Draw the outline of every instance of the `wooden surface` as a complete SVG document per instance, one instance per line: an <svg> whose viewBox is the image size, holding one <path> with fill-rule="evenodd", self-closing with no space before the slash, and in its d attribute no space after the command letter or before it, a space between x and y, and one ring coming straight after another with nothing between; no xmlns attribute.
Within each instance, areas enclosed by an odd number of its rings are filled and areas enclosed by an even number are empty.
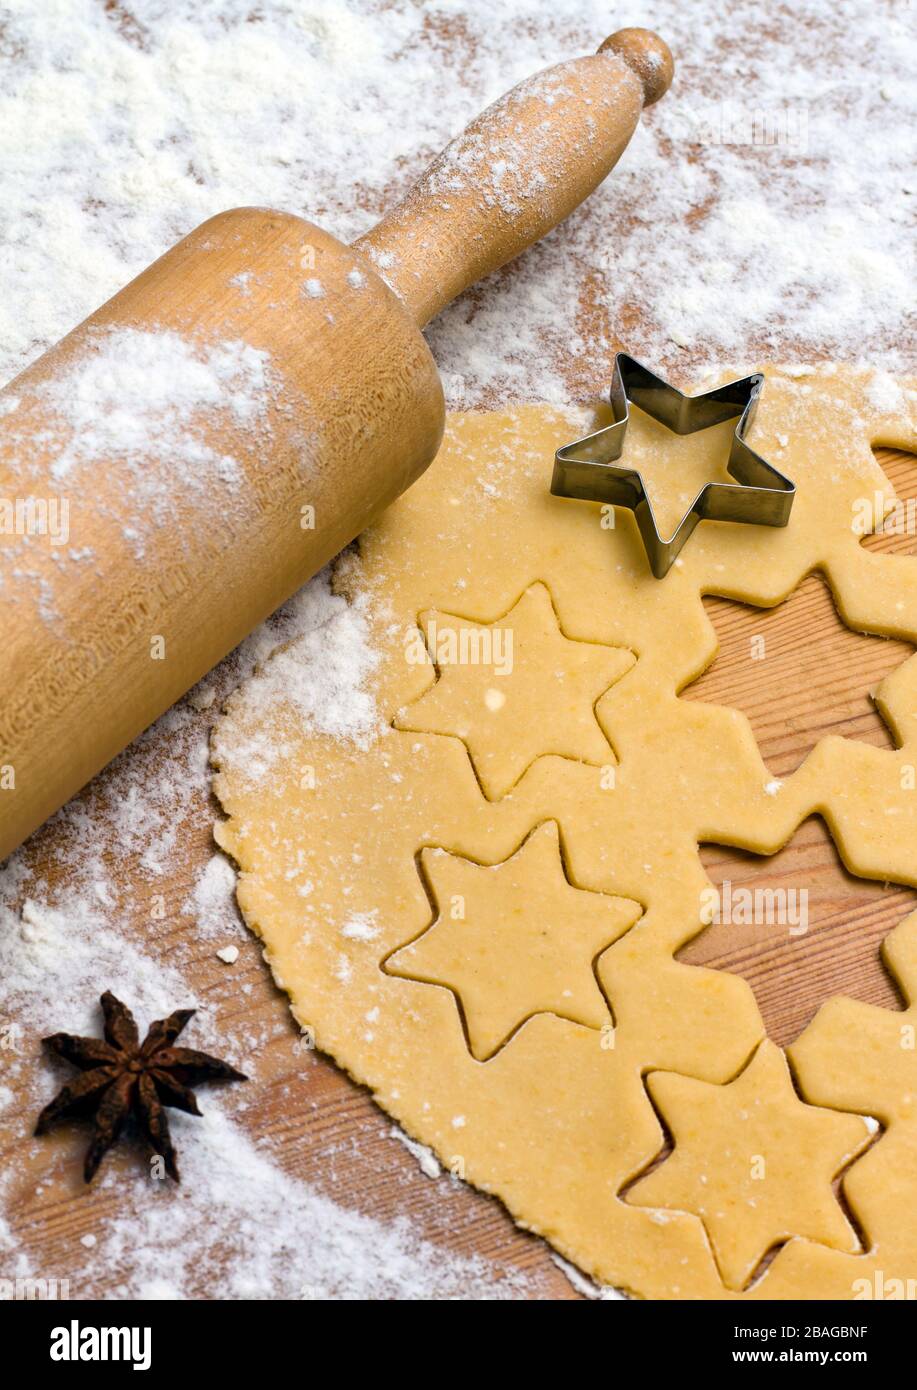
<svg viewBox="0 0 917 1390"><path fill-rule="evenodd" d="M882 1006L902 1008L903 1002L879 955L882 941L917 905L917 893L908 888L865 881L846 872L823 820L814 816L804 823L783 850L769 858L718 846L702 847L702 860L714 884L804 890L808 896L808 931L792 938L783 927L718 924L707 929L679 952L679 960L737 972L751 984L771 1037L782 1046L792 1043L827 997L841 993ZM833 733L891 749L895 743L870 696L882 680L914 652L905 642L851 632L841 623L825 578L813 573L781 606L761 611L725 599L707 598L706 605L720 642L719 656L686 692L684 697L735 706L747 715L769 770L780 779L795 771L819 738ZM880 448L875 454L902 498L917 493L917 467L912 455ZM915 537L880 534L863 540L870 550L887 553L912 553L917 547ZM767 658L761 661L750 660L751 639L764 636Z"/></svg>
<svg viewBox="0 0 917 1390"><path fill-rule="evenodd" d="M147 951L181 965L199 995L213 1004L222 1029L267 1039L255 1048L256 1086L234 1088L247 1093L237 1119L251 1135L268 1143L281 1165L346 1204L384 1219L405 1214L419 1231L449 1250L480 1253L501 1268L528 1270L537 1296L575 1297L543 1243L518 1231L498 1203L464 1187L425 1178L412 1156L390 1138L390 1124L363 1092L322 1057L293 1050L297 1035L282 995L274 988L254 942L248 939L231 971L214 959L214 942L201 940L180 910L212 848L209 827L217 808L203 799L185 808L172 875L167 883L144 876L138 855L122 861L118 875L125 891L117 909L127 934L137 933ZM866 693L908 654L902 643L853 636L841 625L822 580L812 575L786 603L766 613L727 601L707 600L722 648L713 665L684 695L732 703L746 712L772 770L785 773L829 730L887 746L890 738ZM855 880L842 869L827 831L813 818L781 853L768 860L715 846L703 850L710 877L767 886L805 885L811 892L811 931L803 941L734 941L712 927L683 951L683 958L737 971L751 981L773 1036L783 1043L795 1036L822 999L839 990L892 1007L899 1001L877 955L881 938L917 904L913 891ZM78 1239L119 1214L117 1189L85 1192L79 1177L82 1134L66 1126L39 1144L6 1134L1 1168L10 1178L14 1232L32 1269L52 1269L62 1278L85 1256ZM53 883L60 880L59 858L74 848L63 829L51 825L32 839L27 861ZM881 449L876 453L903 498L917 494L917 460ZM154 742L125 754L151 776L164 748ZM911 551L917 544L912 537L874 537L865 543L880 550ZM749 661L749 635L766 630L772 661ZM167 922L151 931L148 896L166 894ZM116 1173L136 1167L138 1154L128 1145L106 1160ZM105 773L82 798L90 815L104 798ZM101 1274L91 1288L75 1287L75 1296L103 1296L112 1289ZM200 1296L210 1296L215 1271L200 1270ZM40 1066L36 1039L25 1041Z"/></svg>

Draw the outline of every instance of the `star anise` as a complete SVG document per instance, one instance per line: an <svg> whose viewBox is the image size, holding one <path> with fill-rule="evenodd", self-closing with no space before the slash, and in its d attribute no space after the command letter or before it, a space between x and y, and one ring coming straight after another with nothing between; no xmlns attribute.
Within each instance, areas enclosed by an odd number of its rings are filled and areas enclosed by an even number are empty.
<svg viewBox="0 0 917 1390"><path fill-rule="evenodd" d="M104 1019L104 1040L61 1033L43 1039L46 1046L84 1072L81 1077L64 1086L38 1117L35 1134L44 1134L57 1118L88 1113L94 1116L94 1133L84 1162L84 1179L90 1183L104 1155L116 1142L131 1111L154 1151L164 1159L166 1170L177 1183L179 1176L164 1105L196 1115L201 1115L191 1085L211 1079L247 1080L241 1071L203 1052L172 1045L196 1011L192 1009L176 1010L169 1017L152 1023L142 1044L132 1012L109 991L100 996Z"/></svg>

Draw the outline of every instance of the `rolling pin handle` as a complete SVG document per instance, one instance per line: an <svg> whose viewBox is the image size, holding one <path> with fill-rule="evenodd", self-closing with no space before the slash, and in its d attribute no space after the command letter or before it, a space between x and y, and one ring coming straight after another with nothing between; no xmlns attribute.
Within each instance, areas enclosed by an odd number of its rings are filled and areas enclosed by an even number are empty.
<svg viewBox="0 0 917 1390"><path fill-rule="evenodd" d="M651 31L629 27L607 38L595 54L560 64L526 80L487 109L443 151L399 204L375 227L353 244L402 301L421 327L473 283L507 263L561 222L601 183L623 153L644 108L658 100L670 85L674 65L667 45Z"/></svg>
<svg viewBox="0 0 917 1390"><path fill-rule="evenodd" d="M673 79L674 67L672 55L666 43L652 31L638 27L629 27L618 31L604 40L596 52L617 52L641 80L644 90L644 106L648 107L656 102L667 92Z"/></svg>

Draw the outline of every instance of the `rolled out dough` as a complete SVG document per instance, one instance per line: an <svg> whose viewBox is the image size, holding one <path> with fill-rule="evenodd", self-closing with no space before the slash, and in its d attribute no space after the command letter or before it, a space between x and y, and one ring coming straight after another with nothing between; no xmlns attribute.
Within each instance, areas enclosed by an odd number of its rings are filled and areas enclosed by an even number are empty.
<svg viewBox="0 0 917 1390"><path fill-rule="evenodd" d="M676 962L672 953L702 929L700 840L774 853L814 810L825 817L850 869L866 877L917 884L917 701L917 657L902 664L877 692L898 750L827 737L785 783L775 786L742 713L677 697L714 656L716 643L700 597L711 592L766 607L783 600L813 568L824 571L849 626L917 642L917 560L869 553L851 528L854 517L888 511L895 496L869 449L877 441L914 448L913 394L866 371L771 369L750 442L798 483L798 497L786 531L703 522L664 581L651 578L632 517L549 496L553 450L583 432L583 420L546 407L453 416L440 458L338 567L339 589L365 605L378 661L368 688L379 712L376 733L355 743L307 732L279 683L265 704L269 668L235 694L215 735L216 790L228 818L217 837L241 867L239 902L299 1020L414 1138L435 1150L447 1168L489 1192L594 1279L649 1297L849 1297L917 1269L917 913L891 933L886 955L911 1006L901 1014L838 998L825 1005L788 1053L768 1041L751 991L740 977ZM628 441L652 487L674 512L702 478L720 475L722 427L676 441L635 411ZM250 748L269 739L278 756L253 762Z"/></svg>

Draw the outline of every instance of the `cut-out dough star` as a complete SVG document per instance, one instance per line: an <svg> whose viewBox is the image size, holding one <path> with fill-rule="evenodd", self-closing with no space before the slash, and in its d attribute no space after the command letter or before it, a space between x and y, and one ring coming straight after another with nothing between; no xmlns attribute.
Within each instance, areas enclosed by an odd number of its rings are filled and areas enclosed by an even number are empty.
<svg viewBox="0 0 917 1390"><path fill-rule="evenodd" d="M903 1125L917 1130L917 912L913 913L887 936L883 953L890 971L908 1002L908 1008L900 1013L838 995L826 1003L788 1052L807 1095L817 1104L853 1110L869 1109L891 1130Z"/></svg>
<svg viewBox="0 0 917 1390"><path fill-rule="evenodd" d="M794 1237L803 1237L852 1254L861 1251L859 1240L832 1192L832 1181L870 1141L873 1131L863 1117L808 1106L796 1095L783 1052L765 1040L743 1072L727 1085L718 1086L673 1073L655 1072L647 1078L647 1086L674 1139L674 1152L628 1191L627 1200L637 1205L694 1213L704 1221L723 1281L730 1289L743 1289L768 1250Z"/></svg>
<svg viewBox="0 0 917 1390"><path fill-rule="evenodd" d="M562 633L547 587L537 582L526 591L506 616L490 625L435 611L421 615L422 628L441 673L438 682L415 703L400 712L394 724L401 730L457 736L464 741L486 797L494 801L507 793L537 757L552 754L600 766L613 761L613 753L597 721L593 707L604 692L632 667L636 659L630 650L570 639Z"/></svg>
<svg viewBox="0 0 917 1390"><path fill-rule="evenodd" d="M418 938L395 951L384 963L386 973L448 988L454 993L464 1019L470 1050L478 1061L491 1057L530 1016L544 1011L596 1029L611 1024L610 1010L593 971L596 958L639 919L642 908L632 900L576 888L565 877L556 822L546 822L536 829L510 858L493 866L483 866L440 849L424 849L420 860L437 907L435 922Z"/></svg>

